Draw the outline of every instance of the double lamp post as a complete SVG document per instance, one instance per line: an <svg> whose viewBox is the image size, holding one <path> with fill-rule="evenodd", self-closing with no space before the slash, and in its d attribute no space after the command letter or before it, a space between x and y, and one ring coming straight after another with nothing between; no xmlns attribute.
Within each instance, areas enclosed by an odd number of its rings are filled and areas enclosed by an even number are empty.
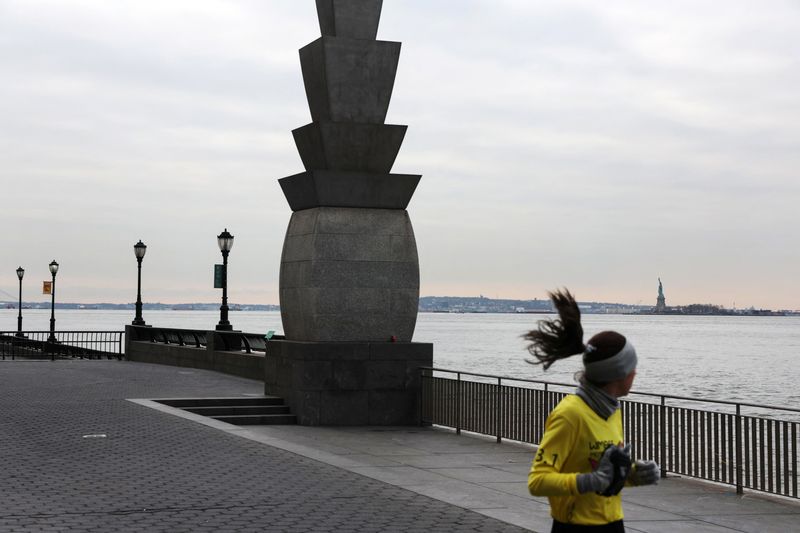
<svg viewBox="0 0 800 533"><path fill-rule="evenodd" d="M223 263L221 271L221 283L223 292L222 299L222 304L220 308L220 320L216 327L217 331L231 331L233 328L228 319L227 288L227 265L229 252L232 248L234 240L234 236L225 229L217 238L218 245L223 257ZM142 316L141 283L141 275L142 261L145 255L147 247L140 239L134 246L134 252L137 262L138 275L137 276L137 298L135 306L136 313L131 325L138 326L145 326L146 324ZM22 279L18 269L18 274Z"/></svg>
<svg viewBox="0 0 800 533"><path fill-rule="evenodd" d="M50 328L47 343L53 344L57 342L55 335L55 318L54 314L55 296L55 285L56 275L58 271L59 265L54 259L49 265L49 269L52 275L52 279L50 288L51 300L51 309ZM16 337L23 338L24 334L22 328L22 283L25 271L20 265L16 271L19 282L18 324Z"/></svg>
<svg viewBox="0 0 800 533"><path fill-rule="evenodd" d="M52 275L52 279L50 288L51 300L51 312L49 336L47 342L52 344L57 342L55 335L55 318L54 314L55 294L55 285L56 275L58 271L59 265L54 259L49 265L49 269ZM19 281L18 325L16 337L25 337L22 328L22 282L25 271L20 265L16 271Z"/></svg>

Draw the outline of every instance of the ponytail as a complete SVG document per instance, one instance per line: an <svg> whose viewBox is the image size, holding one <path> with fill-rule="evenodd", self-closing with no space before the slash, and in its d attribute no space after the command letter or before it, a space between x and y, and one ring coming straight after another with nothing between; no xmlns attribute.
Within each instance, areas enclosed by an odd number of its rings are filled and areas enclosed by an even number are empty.
<svg viewBox="0 0 800 533"><path fill-rule="evenodd" d="M531 342L527 347L530 354L536 357L537 361L526 359L530 364L542 364L545 371L557 360L569 357L584 352L586 347L583 342L583 331L580 320L580 310L573 296L568 289L548 293L559 315L558 319L539 320L538 329L530 331L522 337Z"/></svg>

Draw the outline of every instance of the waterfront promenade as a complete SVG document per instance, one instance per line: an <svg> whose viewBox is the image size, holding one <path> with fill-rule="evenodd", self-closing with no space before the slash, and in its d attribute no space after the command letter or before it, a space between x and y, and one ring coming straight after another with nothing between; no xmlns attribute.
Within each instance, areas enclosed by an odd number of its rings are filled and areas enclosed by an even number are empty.
<svg viewBox="0 0 800 533"><path fill-rule="evenodd" d="M319 428L295 426L235 427L155 404L149 399L172 397L250 396L261 395L263 383L200 370L120 361L0 361L0 449L3 465L0 476L0 531L550 531L547 501L527 495L525 482L533 448L430 428ZM800 522L800 503L748 494L739 498L733 489L670 477L656 487L626 489L624 501L629 532L794 532Z"/></svg>

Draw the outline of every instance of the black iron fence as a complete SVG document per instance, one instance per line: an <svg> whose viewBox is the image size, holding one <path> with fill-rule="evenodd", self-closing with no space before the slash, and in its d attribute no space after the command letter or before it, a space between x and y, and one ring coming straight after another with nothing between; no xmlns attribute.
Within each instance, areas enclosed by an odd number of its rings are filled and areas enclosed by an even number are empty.
<svg viewBox="0 0 800 533"><path fill-rule="evenodd" d="M798 427L800 423L800 409L788 408L645 393L631 393L630 398L622 401L622 415L626 443L630 443L635 457L654 459L661 465L663 476L672 473L732 485L741 493L745 488L798 499ZM422 368L421 414L422 422L496 437L498 442L504 439L536 444L540 441L548 415L558 402L575 388L575 384L557 383L478 374L444 369Z"/></svg>
<svg viewBox="0 0 800 533"><path fill-rule="evenodd" d="M130 328L134 336L133 340L201 348L207 347L209 341L208 337L212 335L215 337L215 349L222 351L242 351L250 354L256 352L265 352L267 340L263 334L247 333L236 331L215 331L157 327L147 326L134 326ZM276 335L270 338L279 339L283 336Z"/></svg>
<svg viewBox="0 0 800 533"><path fill-rule="evenodd" d="M198 330L142 326L134 326L130 328L133 335L131 340L140 341L147 341L156 343L171 344L183 346L202 348L207 345L207 330Z"/></svg>
<svg viewBox="0 0 800 533"><path fill-rule="evenodd" d="M57 358L86 358L90 359L113 358L121 359L123 355L123 331L55 331L53 340L49 331L25 331L20 334L16 332L0 332L0 356L2 360L22 358L29 359L49 358L53 361Z"/></svg>

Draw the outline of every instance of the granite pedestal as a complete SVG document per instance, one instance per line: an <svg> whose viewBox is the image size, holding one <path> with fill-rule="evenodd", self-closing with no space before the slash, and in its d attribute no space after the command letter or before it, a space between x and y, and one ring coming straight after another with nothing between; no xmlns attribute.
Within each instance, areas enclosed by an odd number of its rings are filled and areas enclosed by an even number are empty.
<svg viewBox="0 0 800 533"><path fill-rule="evenodd" d="M265 394L283 397L302 425L419 425L420 367L432 367L433 345L429 343L378 343L358 342L327 343L278 340L268 342L265 363Z"/></svg>

